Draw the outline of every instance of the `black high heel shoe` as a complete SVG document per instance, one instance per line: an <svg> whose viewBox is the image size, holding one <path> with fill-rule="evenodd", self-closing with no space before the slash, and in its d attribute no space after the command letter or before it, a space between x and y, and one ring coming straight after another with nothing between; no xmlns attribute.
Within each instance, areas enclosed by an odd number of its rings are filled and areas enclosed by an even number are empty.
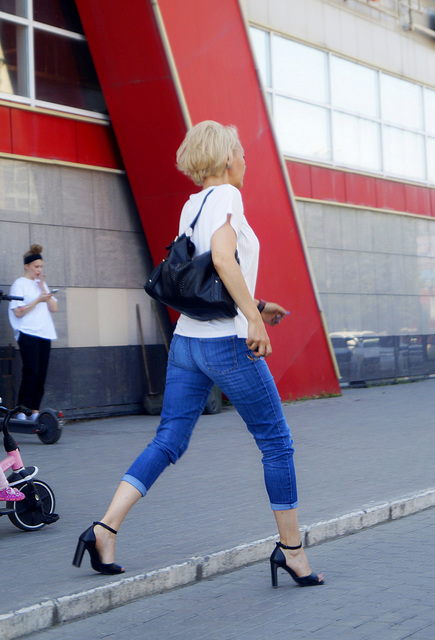
<svg viewBox="0 0 435 640"><path fill-rule="evenodd" d="M285 549L296 550L302 548L302 543L299 545L294 547L285 545L278 541L274 550L270 558L272 583L273 588L278 588L278 582L277 571L279 567L287 571L298 585L303 587L320 585L324 584L324 580L319 580L319 576L313 572L309 576L299 577L286 563L286 559L281 549Z"/></svg>
<svg viewBox="0 0 435 640"><path fill-rule="evenodd" d="M91 566L97 572L109 575L119 574L124 572L124 568L114 563L106 564L102 563L96 548L96 539L94 531L94 526L99 525L116 535L118 531L116 531L104 523L100 522L94 522L92 526L90 527L80 535L77 545L73 561L74 566L80 567L85 550L89 551Z"/></svg>

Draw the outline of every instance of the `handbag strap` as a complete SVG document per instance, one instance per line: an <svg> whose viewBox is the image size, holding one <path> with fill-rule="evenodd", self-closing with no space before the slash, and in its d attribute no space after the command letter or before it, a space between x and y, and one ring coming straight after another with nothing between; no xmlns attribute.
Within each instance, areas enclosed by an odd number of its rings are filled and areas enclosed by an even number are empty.
<svg viewBox="0 0 435 640"><path fill-rule="evenodd" d="M212 193L214 189L211 189L205 196L202 203L198 213L191 224L190 223L190 228L193 230L201 213L205 203L210 194Z"/></svg>

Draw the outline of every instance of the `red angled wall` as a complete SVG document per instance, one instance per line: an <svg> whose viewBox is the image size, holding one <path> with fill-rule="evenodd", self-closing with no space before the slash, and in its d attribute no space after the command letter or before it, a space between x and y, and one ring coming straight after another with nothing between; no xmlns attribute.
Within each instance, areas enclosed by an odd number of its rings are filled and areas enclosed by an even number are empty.
<svg viewBox="0 0 435 640"><path fill-rule="evenodd" d="M161 33L151 3L135 0L124 3L121 14L116 0L76 0L77 4L112 121L116 137L154 260L162 258L165 244L176 234L180 207L193 186L174 167L176 150L186 131L188 116L193 124L206 118L237 125L245 151L247 166L243 195L247 217L260 239L261 251L257 296L278 301L291 310L291 316L278 327L269 329L274 351L269 362L283 400L314 394L340 392L316 300L284 175L284 168L275 144L250 50L246 28L237 0L220 0L218 4L198 0L162 0L158 3L189 115L184 111L172 77Z"/></svg>

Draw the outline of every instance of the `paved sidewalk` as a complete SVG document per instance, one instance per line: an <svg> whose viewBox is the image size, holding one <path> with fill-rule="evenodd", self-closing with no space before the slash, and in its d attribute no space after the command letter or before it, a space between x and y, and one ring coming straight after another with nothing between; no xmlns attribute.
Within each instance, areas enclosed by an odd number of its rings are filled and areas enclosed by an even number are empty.
<svg viewBox="0 0 435 640"><path fill-rule="evenodd" d="M322 587L300 589L283 571L278 573L279 589L271 589L269 565L266 561L180 589L147 598L102 614L32 635L32 640L75 640L79 638L98 640L256 640L433 640L435 636L435 593L433 587L433 577L435 570L435 508L323 544L310 550L312 562L325 572L326 582Z"/></svg>
<svg viewBox="0 0 435 640"><path fill-rule="evenodd" d="M154 593L268 557L276 530L263 485L260 455L237 413L229 407L217 416L203 416L195 430L189 450L178 464L166 471L144 500L137 505L124 524L117 545L117 561L127 566L123 578L98 575L91 570L87 555L80 570L70 566L78 536L92 521L101 517L123 473L137 453L152 438L159 417L139 416L67 424L59 442L52 446L43 445L36 436L17 434L25 463L39 466L39 478L49 483L56 496L60 521L36 533L20 532L5 517L0 519L1 573L8 576L19 570L23 579L8 581L8 597L0 602L0 636L8 640L66 620L86 616L129 601L141 595ZM415 383L344 391L342 397L287 404L285 410L295 441L300 504L300 519L306 546L435 505L433 414L435 380Z"/></svg>

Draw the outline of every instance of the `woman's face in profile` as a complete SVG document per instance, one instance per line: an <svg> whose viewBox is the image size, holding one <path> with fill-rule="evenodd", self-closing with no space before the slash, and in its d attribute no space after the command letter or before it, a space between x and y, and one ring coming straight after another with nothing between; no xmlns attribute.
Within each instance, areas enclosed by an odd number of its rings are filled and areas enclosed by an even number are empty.
<svg viewBox="0 0 435 640"><path fill-rule="evenodd" d="M39 259L25 265L26 276L33 280L37 279L41 277L43 272L43 260Z"/></svg>
<svg viewBox="0 0 435 640"><path fill-rule="evenodd" d="M243 146L239 145L234 149L233 160L231 166L228 170L228 175L229 183L236 188L241 189L243 185L243 180L246 167L245 160L244 151Z"/></svg>

